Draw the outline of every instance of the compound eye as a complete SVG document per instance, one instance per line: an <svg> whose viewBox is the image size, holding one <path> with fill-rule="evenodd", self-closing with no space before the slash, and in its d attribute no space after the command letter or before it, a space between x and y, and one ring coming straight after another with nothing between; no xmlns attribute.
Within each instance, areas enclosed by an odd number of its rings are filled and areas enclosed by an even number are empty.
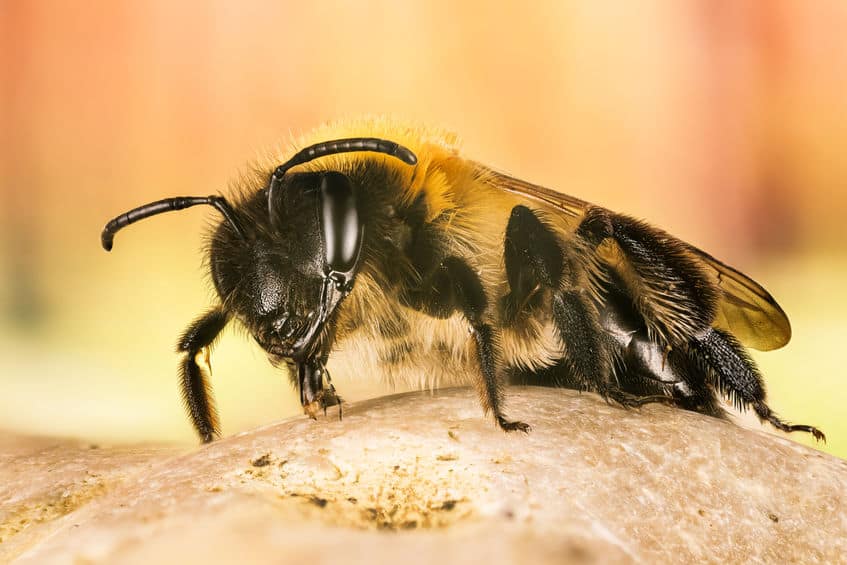
<svg viewBox="0 0 847 565"><path fill-rule="evenodd" d="M355 269L362 243L362 226L353 189L348 178L344 175L336 172L328 172L322 176L320 189L322 230L327 268L340 273L350 273Z"/></svg>

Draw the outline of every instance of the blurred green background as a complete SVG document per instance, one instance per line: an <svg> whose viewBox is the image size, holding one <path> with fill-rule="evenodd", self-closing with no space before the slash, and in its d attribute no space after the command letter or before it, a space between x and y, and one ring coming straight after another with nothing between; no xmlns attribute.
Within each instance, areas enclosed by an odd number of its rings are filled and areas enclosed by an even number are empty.
<svg viewBox="0 0 847 565"><path fill-rule="evenodd" d="M98 237L105 220L133 206L167 196L225 192L229 179L254 156L321 122L366 113L386 114L451 128L462 136L466 155L522 177L643 218L705 249L763 282L790 315L794 340L781 351L755 355L766 375L772 406L791 421L820 425L831 441L820 449L847 457L847 395L842 358L845 330L847 127L847 3L840 0L775 1L654 0L634 2L300 2L0 0L0 380L0 429L79 436L98 441L195 441L177 393L173 344L185 325L212 302L200 252L205 224L218 219L210 208L164 216L124 232L112 255L101 251ZM227 331L213 358L215 387L225 435L300 412L297 397L281 374L271 369L256 346L239 332ZM377 375L334 375L345 398L355 400L390 392Z"/></svg>

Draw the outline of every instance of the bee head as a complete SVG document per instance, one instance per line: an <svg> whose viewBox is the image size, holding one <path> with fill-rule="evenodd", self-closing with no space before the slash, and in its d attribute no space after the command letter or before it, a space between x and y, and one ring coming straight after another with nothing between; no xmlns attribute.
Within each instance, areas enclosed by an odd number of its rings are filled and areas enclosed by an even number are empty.
<svg viewBox="0 0 847 565"><path fill-rule="evenodd" d="M220 224L213 238L210 256L214 284L226 307L242 321L260 345L270 353L287 358L303 358L312 354L322 330L338 304L352 289L360 260L365 229L357 205L356 190L347 177L337 172L287 174L275 191L271 209L267 209L267 190L259 191L236 209L239 223L245 227L238 233L227 223Z"/></svg>
<svg viewBox="0 0 847 565"><path fill-rule="evenodd" d="M345 175L332 171L287 174L289 169L323 156L340 153L362 151L377 152L392 156L408 164L416 164L414 153L395 143L375 138L351 138L312 145L302 150L272 173L267 186L233 207L221 196L170 198L145 205L118 216L107 224L100 237L103 247L110 251L115 233L127 225L156 214L202 204L213 205L225 218L213 235L210 253L212 278L225 309L240 319L263 348L274 355L299 361L315 357L326 324L343 298L351 291L358 268L366 229L358 207L357 190Z"/></svg>

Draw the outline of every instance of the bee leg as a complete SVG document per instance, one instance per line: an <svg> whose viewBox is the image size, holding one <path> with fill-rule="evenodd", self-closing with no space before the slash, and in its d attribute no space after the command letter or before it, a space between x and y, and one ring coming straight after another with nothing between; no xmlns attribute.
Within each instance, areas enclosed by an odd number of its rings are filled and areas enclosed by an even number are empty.
<svg viewBox="0 0 847 565"><path fill-rule="evenodd" d="M296 362L294 366L297 381L300 393L301 406L302 406L306 415L316 420L318 412L322 409L321 400L323 389L322 365L319 361L312 359Z"/></svg>
<svg viewBox="0 0 847 565"><path fill-rule="evenodd" d="M614 372L615 356L616 347L612 339L600 323L597 311L586 292L575 290L565 290L554 293L552 303L553 319L556 330L566 350L566 360L574 374L578 375L581 388L595 391L607 400L611 400L626 408L640 407L652 403L659 403L671 406L680 406L680 400L671 394L663 394L662 382L657 381L650 387L645 386L644 382L634 382L631 378L629 364L626 365L626 372L619 380ZM624 354L625 364L630 353L628 349Z"/></svg>
<svg viewBox="0 0 847 565"><path fill-rule="evenodd" d="M665 359L665 364L669 371L677 379L673 384L671 392L679 407L721 419L726 419L727 415L709 378L708 374L691 354L688 347L676 347L667 352Z"/></svg>
<svg viewBox="0 0 847 565"><path fill-rule="evenodd" d="M327 386L317 393L316 400L317 407L323 409L324 416L326 416L328 408L335 406L338 406L338 417L339 421L343 419L342 405L343 399L338 394L333 384L329 383Z"/></svg>
<svg viewBox="0 0 847 565"><path fill-rule="evenodd" d="M190 418L203 443L211 442L215 436L220 436L218 415L211 392L211 387L203 370L196 361L197 356L205 349L211 347L216 338L229 320L220 308L215 308L196 320L184 331L177 344L177 351L185 353L179 367L180 386L182 397Z"/></svg>
<svg viewBox="0 0 847 565"><path fill-rule="evenodd" d="M703 369L689 353L687 346L669 347L656 342L649 336L645 322L620 277L615 271L609 269L602 273L601 291L596 303L600 312L601 325L615 343L620 356L616 359L620 363L615 373L620 387L625 394L612 399L625 406L639 406L632 398L643 398L642 404L652 397L653 401L667 404L721 418L726 416Z"/></svg>
<svg viewBox="0 0 847 565"><path fill-rule="evenodd" d="M513 208L506 230L504 242L504 259L510 291L501 299L501 309L505 322L511 324L520 323L521 319L539 304L544 290L558 288L564 271L563 252L559 241L553 229L538 218L534 212L525 206L519 205Z"/></svg>
<svg viewBox="0 0 847 565"><path fill-rule="evenodd" d="M731 335L721 330L711 328L699 336L691 340L689 347L690 353L709 375L713 377L715 386L721 390L733 403L737 408L742 409L751 406L761 421L766 421L778 429L787 432L801 431L809 433L818 441L826 441L824 433L813 426L788 424L778 417L765 402L766 394L762 378L753 360L749 357L741 344Z"/></svg>
<svg viewBox="0 0 847 565"><path fill-rule="evenodd" d="M628 217L599 208L589 208L575 233L577 240L577 253L583 253L585 264L605 264L602 270L591 273L594 279L602 281L599 285L604 296L599 304L604 325L624 349L624 388L629 389L633 382L652 382L646 389L655 389L655 383L674 383L666 391L680 407L719 417L725 416L699 362L692 362L687 353L691 338L709 331L717 313L720 291L683 243L660 230ZM624 339L608 321L609 313L624 320L627 330L634 332Z"/></svg>
<svg viewBox="0 0 847 565"><path fill-rule="evenodd" d="M664 350L646 336L644 329L634 333L623 357L625 372L623 377L625 390L648 394L661 394L665 398L659 402L719 418L726 418L726 413L719 401L713 387L707 378L707 374L685 347L677 347L670 350Z"/></svg>
<svg viewBox="0 0 847 565"><path fill-rule="evenodd" d="M671 406L679 406L679 400L674 397L660 394L652 395L644 395L634 394L623 390L617 387L609 387L603 391L603 395L626 408L634 408L653 403L659 403Z"/></svg>
<svg viewBox="0 0 847 565"><path fill-rule="evenodd" d="M331 406L338 406L338 418L340 422L343 418L343 411L342 406L343 400L337 393L336 389L332 383L332 379L328 370L324 366L325 379L326 385L321 400L324 410L324 414L326 417L327 408Z"/></svg>
<svg viewBox="0 0 847 565"><path fill-rule="evenodd" d="M611 382L613 358L610 341L599 324L597 312L584 292L576 290L568 290L555 292L552 299L552 314L555 328L565 348L566 358L574 373L579 376L581 388L596 391L615 400L614 392L618 389Z"/></svg>
<svg viewBox="0 0 847 565"><path fill-rule="evenodd" d="M436 318L446 318L456 311L461 312L469 322L480 367L481 378L477 382L481 402L486 413L492 412L499 427L505 431L519 431L528 432L531 428L526 423L508 420L503 411L503 394L498 367L499 363L498 338L496 330L489 324L485 322L483 316L487 306L487 298L479 277L464 260L456 257L448 257L441 262L429 276L425 277L420 287L406 294L405 303Z"/></svg>
<svg viewBox="0 0 847 565"><path fill-rule="evenodd" d="M588 293L580 288L576 280L578 267L569 263L565 264L563 249L553 229L544 222L529 208L519 205L513 208L506 230L504 249L504 257L510 292L503 298L502 309L506 323L519 323L522 315L526 315L533 306L533 298L545 292L551 294L552 314L555 329L565 349L565 360L580 389L594 390L604 393L608 391L613 359L610 340L600 325L597 311Z"/></svg>
<svg viewBox="0 0 847 565"><path fill-rule="evenodd" d="M701 266L682 243L664 232L634 219L598 208L589 208L576 231L578 253L584 254L586 265L605 263L618 277L627 295L645 324L649 338L663 347L684 346L691 337L699 334L710 327L717 313L720 291Z"/></svg>

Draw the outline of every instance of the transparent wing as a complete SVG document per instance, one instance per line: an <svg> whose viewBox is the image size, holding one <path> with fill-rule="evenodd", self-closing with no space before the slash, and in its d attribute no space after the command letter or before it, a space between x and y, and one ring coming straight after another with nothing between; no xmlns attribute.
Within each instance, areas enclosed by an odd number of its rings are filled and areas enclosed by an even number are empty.
<svg viewBox="0 0 847 565"><path fill-rule="evenodd" d="M791 326L786 314L772 296L760 285L745 275L694 246L688 245L689 250L701 260L715 279L723 294L715 326L732 332L744 345L763 351L777 349L787 344L791 337Z"/></svg>
<svg viewBox="0 0 847 565"><path fill-rule="evenodd" d="M699 259L722 291L722 296L714 326L732 332L744 345L763 351L777 349L787 344L791 336L791 328L787 316L771 295L760 285L745 275L692 245L685 244L690 253ZM480 179L494 187L553 207L573 217L578 217L592 204L574 197L500 173L483 165L475 163Z"/></svg>

